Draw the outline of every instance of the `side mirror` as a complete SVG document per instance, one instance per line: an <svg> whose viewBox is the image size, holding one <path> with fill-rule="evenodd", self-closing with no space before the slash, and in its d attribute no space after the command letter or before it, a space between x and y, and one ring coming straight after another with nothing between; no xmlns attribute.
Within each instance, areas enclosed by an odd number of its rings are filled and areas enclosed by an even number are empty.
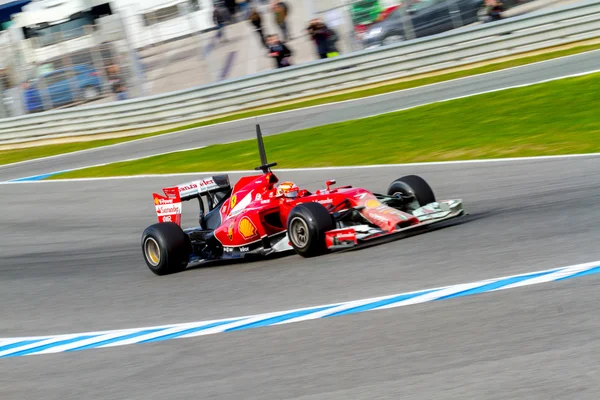
<svg viewBox="0 0 600 400"><path fill-rule="evenodd" d="M326 183L327 188L328 192L330 190L330 186L336 183L336 180L334 179L330 179L332 180L327 180Z"/></svg>

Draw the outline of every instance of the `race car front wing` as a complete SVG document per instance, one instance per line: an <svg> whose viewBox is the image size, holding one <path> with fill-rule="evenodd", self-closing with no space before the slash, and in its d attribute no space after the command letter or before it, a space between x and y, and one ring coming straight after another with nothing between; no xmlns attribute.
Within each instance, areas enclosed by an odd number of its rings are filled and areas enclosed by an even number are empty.
<svg viewBox="0 0 600 400"><path fill-rule="evenodd" d="M411 214L418 218L421 223L410 226L396 229L390 232L386 231L366 225L360 225L344 228L337 229L326 232L326 244L328 249L333 251L353 248L372 240L379 238L387 237L403 233L414 232L425 229L435 224L462 216L467 215L461 199L455 199L451 200L444 200L428 204L412 211Z"/></svg>

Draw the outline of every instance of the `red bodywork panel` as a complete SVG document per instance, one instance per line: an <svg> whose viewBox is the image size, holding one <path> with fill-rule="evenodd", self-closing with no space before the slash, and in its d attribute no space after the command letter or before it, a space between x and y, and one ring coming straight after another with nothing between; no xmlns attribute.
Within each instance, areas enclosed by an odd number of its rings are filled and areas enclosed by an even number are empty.
<svg viewBox="0 0 600 400"><path fill-rule="evenodd" d="M166 222L173 222L180 225L181 221L182 208L179 190L177 187L163 188L164 196L157 194L153 194L154 202L159 223Z"/></svg>
<svg viewBox="0 0 600 400"><path fill-rule="evenodd" d="M419 224L419 220L411 214L405 213L380 203L372 193L363 188L344 187L329 189L330 182L327 182L327 189L310 193L306 190L301 190L296 198L288 198L277 196L276 184L279 179L271 172L242 178L234 185L230 199L223 204L220 210L222 223L214 232L215 236L224 246L233 247L245 246L258 241L265 237L286 231L288 215L297 204L308 202L318 202L333 211L339 212L352 207L364 207L361 212L365 218L385 231L390 233L397 229L399 225L406 226ZM165 204L171 206L165 210L174 212L166 218L159 216L159 222L171 221L180 224L181 206L177 187L164 189L165 193L174 197L169 198L154 194L158 214L159 205ZM356 234L352 233L354 240L349 237L351 229L334 230L326 236L332 247L335 241L342 242L349 240L356 242ZM179 202L179 210L174 206Z"/></svg>
<svg viewBox="0 0 600 400"><path fill-rule="evenodd" d="M270 174L244 178L235 185L230 201L226 202L221 209L223 223L215 232L215 237L225 246L230 246L234 247L247 245L260 240L264 237L286 231L288 215L297 204L308 202L318 202L327 207L335 207L348 200L351 207L362 206L366 207L360 211L367 219L387 232L392 232L401 224L408 226L418 224L419 220L415 216L400 211L380 203L372 193L364 189L348 187L335 189L318 191L312 194L305 190L301 190L297 198L277 197L274 183L270 183ZM341 211L350 207L340 206L334 211Z"/></svg>
<svg viewBox="0 0 600 400"><path fill-rule="evenodd" d="M345 246L355 246L358 242L355 230L350 228L344 228L342 229L337 229L330 231L326 233L326 245L328 249Z"/></svg>

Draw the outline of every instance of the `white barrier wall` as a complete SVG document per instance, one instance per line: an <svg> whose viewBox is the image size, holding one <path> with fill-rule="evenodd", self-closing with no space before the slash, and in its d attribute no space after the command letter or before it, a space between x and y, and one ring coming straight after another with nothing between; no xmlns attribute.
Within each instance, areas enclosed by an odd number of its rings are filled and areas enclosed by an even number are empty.
<svg viewBox="0 0 600 400"><path fill-rule="evenodd" d="M0 120L0 143L4 144L54 138L136 130L144 128L158 128L171 124L191 122L203 118L257 106L274 105L286 101L411 75L453 67L567 43L600 37L600 0L591 0L578 4L548 11L529 14L495 23L457 29L447 33L362 52L352 53L334 58L230 80L195 88L154 96L96 106L81 107Z"/></svg>

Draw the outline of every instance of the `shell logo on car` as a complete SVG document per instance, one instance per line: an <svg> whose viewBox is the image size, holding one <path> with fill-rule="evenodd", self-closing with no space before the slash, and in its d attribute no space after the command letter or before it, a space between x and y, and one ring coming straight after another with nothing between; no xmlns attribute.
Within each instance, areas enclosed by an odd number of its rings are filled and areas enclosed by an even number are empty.
<svg viewBox="0 0 600 400"><path fill-rule="evenodd" d="M239 224L238 229L240 233L244 238L245 239L249 239L257 235L257 229L250 219L247 217L243 217L245 218L242 218Z"/></svg>
<svg viewBox="0 0 600 400"><path fill-rule="evenodd" d="M370 199L365 202L365 204L366 208L371 209L373 209L378 207L382 205L377 199Z"/></svg>

